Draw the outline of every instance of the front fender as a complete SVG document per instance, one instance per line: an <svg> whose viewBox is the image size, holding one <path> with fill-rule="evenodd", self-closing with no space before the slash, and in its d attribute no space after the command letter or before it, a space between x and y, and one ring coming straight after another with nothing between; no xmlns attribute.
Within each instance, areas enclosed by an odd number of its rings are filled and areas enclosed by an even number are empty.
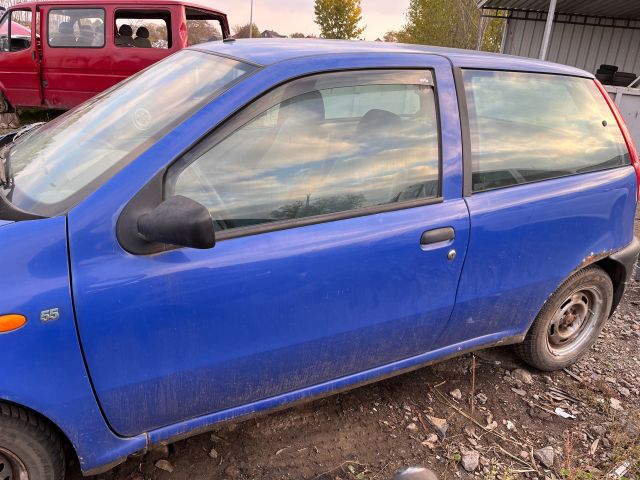
<svg viewBox="0 0 640 480"><path fill-rule="evenodd" d="M27 324L18 330L0 335L0 399L32 409L50 420L65 434L75 449L83 471L90 470L116 461L146 447L146 438L142 436L124 439L113 434L106 423L97 404L85 366L77 335L70 284L66 229L66 216L47 219L18 222L3 226L0 230L0 314L17 313L27 317ZM44 322L40 320L41 311L58 308L59 319Z"/></svg>

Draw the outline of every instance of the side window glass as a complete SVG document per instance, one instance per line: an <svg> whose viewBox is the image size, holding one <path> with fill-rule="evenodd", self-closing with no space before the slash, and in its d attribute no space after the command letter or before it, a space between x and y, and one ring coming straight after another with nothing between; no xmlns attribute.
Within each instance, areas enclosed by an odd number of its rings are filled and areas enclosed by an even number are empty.
<svg viewBox="0 0 640 480"><path fill-rule="evenodd" d="M401 83L369 84L367 73L350 74L352 78L341 78L338 86L331 86L331 75L325 75L316 82L316 87L291 96L287 93L296 90L296 81L269 95L284 99L262 112L215 145L215 134L174 166L168 176L166 190L168 195L185 195L210 208L218 230L232 229L343 212L381 207L437 197L439 193L439 156L438 125L432 84L420 84L426 73L401 71L393 77Z"/></svg>
<svg viewBox="0 0 640 480"><path fill-rule="evenodd" d="M165 49L171 48L171 15L169 11L153 11L143 10L139 11L129 10L117 10L115 17L115 27L114 38L116 47L123 47Z"/></svg>
<svg viewBox="0 0 640 480"><path fill-rule="evenodd" d="M473 191L481 191L628 165L630 160L622 134L606 102L591 79L542 74L467 70L464 74L465 91L468 103L473 172Z"/></svg>
<svg viewBox="0 0 640 480"><path fill-rule="evenodd" d="M188 38L188 45L190 46L207 42L222 40L223 37L220 19L210 13L192 8L185 8Z"/></svg>
<svg viewBox="0 0 640 480"><path fill-rule="evenodd" d="M32 37L31 31L32 21L32 10L13 10L5 15L0 25L0 51L7 52L15 52L29 49L31 47Z"/></svg>
<svg viewBox="0 0 640 480"><path fill-rule="evenodd" d="M105 12L101 9L52 9L48 15L48 39L50 47L85 48L100 48L104 46L105 38Z"/></svg>

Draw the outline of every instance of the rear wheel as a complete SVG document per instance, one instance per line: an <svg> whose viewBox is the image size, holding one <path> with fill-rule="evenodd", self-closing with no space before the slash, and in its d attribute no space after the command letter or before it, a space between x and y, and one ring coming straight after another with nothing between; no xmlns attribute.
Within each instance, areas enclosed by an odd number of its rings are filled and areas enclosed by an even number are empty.
<svg viewBox="0 0 640 480"><path fill-rule="evenodd" d="M11 107L3 93L0 90L0 114L7 113L11 112Z"/></svg>
<svg viewBox="0 0 640 480"><path fill-rule="evenodd" d="M45 420L33 413L17 406L0 403L0 480L62 480L64 476L64 455L60 440L51 426Z"/></svg>
<svg viewBox="0 0 640 480"><path fill-rule="evenodd" d="M573 275L551 296L539 314L522 344L516 346L515 350L522 359L537 369L551 371L564 368L576 362L596 341L611 311L614 292L612 281L606 272L597 266L592 266Z"/></svg>

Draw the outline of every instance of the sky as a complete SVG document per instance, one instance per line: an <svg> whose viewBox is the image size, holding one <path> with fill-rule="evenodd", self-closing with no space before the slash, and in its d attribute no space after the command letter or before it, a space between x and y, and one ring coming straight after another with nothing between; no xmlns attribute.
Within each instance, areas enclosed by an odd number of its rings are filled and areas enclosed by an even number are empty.
<svg viewBox="0 0 640 480"><path fill-rule="evenodd" d="M319 30L314 21L314 0L254 0L254 22L261 31L267 29L276 31L281 34L288 35L295 32L300 32L306 34L319 34ZM399 29L405 22L405 14L409 4L409 0L361 0L363 15L362 25L367 26L362 36L367 40L373 40L384 35L387 31ZM204 4L226 12L228 14L231 27L249 23L250 9L251 0L198 0L194 3Z"/></svg>

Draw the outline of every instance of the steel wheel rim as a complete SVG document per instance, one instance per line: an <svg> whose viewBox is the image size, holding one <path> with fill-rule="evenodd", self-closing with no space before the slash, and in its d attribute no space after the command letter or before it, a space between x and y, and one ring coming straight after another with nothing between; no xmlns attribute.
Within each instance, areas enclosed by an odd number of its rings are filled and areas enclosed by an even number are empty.
<svg viewBox="0 0 640 480"><path fill-rule="evenodd" d="M0 480L29 480L29 476L24 464L20 458L12 452L4 448L0 447Z"/></svg>
<svg viewBox="0 0 640 480"><path fill-rule="evenodd" d="M601 316L604 303L603 296L598 288L593 286L579 288L568 296L562 303L553 316L547 330L547 342L549 350L555 355L560 356L570 355L580 350L591 338L598 325Z"/></svg>

